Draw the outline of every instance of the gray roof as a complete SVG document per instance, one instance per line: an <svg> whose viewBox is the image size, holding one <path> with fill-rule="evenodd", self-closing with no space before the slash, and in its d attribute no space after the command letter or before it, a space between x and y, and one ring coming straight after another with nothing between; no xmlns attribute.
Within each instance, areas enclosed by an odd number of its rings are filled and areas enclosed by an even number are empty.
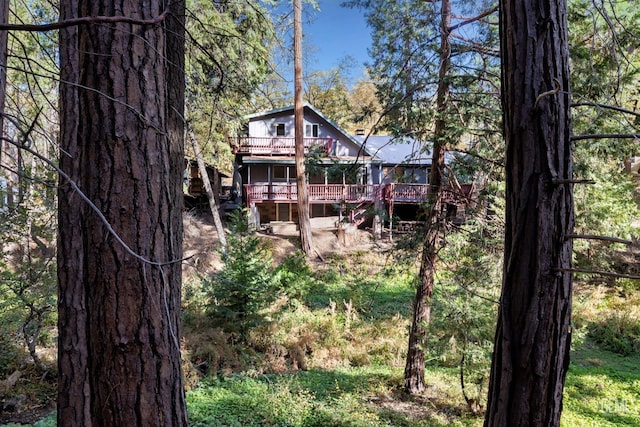
<svg viewBox="0 0 640 427"><path fill-rule="evenodd" d="M356 140L365 146L366 150L374 156L383 160L383 164L388 165L397 165L401 164L410 165L430 165L432 156L431 150L424 147L425 144L410 138L403 138L388 136L354 136Z"/></svg>

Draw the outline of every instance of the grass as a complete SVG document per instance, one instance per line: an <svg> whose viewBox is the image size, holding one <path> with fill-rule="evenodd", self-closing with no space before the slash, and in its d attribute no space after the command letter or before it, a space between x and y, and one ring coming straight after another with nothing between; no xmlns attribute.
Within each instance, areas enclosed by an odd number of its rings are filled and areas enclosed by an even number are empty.
<svg viewBox="0 0 640 427"><path fill-rule="evenodd" d="M339 368L328 371L318 370L252 378L241 375L207 381L187 395L191 426L285 426L296 427L319 426L369 427L386 426L445 426L449 425L470 426L481 425L481 418L465 412L462 398L451 385L455 380L455 373L438 370L429 371L430 384L428 393L421 397L410 399L396 392L402 383L402 369L385 366L369 366L353 368Z"/></svg>
<svg viewBox="0 0 640 427"><path fill-rule="evenodd" d="M602 349L588 341L572 353L572 363L568 374L564 392L565 401L562 422L562 426L640 426L640 353L624 356Z"/></svg>
<svg viewBox="0 0 640 427"><path fill-rule="evenodd" d="M475 415L467 410L458 385L457 369L429 366L426 373L428 388L423 396L410 398L398 392L402 383L402 368L370 365L362 367L345 367L329 370L315 369L303 372L261 376L254 378L241 375L205 382L187 395L191 424L197 426L289 426L293 427L318 426L481 426L483 421L482 415ZM640 425L640 370L640 355L624 356L598 348L594 343L586 342L574 352L564 391L564 407L561 425L566 427L581 426L606 427Z"/></svg>
<svg viewBox="0 0 640 427"><path fill-rule="evenodd" d="M428 389L423 396L410 398L398 392L402 383L402 367L370 365L360 367L342 367L328 370L316 369L273 375L254 375L240 374L204 379L196 389L187 392L187 403L191 427L276 427L370 427L393 426L403 427L452 426L482 426L482 416L472 414L467 410L459 390L457 369L428 365L426 374ZM601 349L596 345L587 341L574 351L565 387L562 426L609 427L640 425L640 370L640 355L624 356ZM55 414L37 423L33 427L55 427ZM16 427L20 424L7 424L2 427Z"/></svg>

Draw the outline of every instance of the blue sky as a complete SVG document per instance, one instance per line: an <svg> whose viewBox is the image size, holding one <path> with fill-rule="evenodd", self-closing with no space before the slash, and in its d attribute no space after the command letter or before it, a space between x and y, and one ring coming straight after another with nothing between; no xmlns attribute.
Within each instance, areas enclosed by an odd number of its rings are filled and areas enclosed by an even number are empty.
<svg viewBox="0 0 640 427"><path fill-rule="evenodd" d="M370 30L367 26L362 10L340 7L341 0L318 0L320 11L313 10L309 5L304 6L303 23L304 43L313 48L315 61L312 68L319 70L327 70L337 66L345 56L353 56L357 63L357 68L354 72L354 77L358 78L363 75L364 68L363 64L370 60L367 51L371 42Z"/></svg>

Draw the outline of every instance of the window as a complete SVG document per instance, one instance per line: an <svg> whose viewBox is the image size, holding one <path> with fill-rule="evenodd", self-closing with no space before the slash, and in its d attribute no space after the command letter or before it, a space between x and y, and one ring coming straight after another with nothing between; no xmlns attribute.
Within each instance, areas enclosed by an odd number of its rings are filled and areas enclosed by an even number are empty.
<svg viewBox="0 0 640 427"><path fill-rule="evenodd" d="M273 168L273 179L276 180L286 180L287 178L287 168L286 166L274 165Z"/></svg>
<svg viewBox="0 0 640 427"><path fill-rule="evenodd" d="M306 124L305 129L305 136L310 137L318 137L319 135L319 125L317 124Z"/></svg>
<svg viewBox="0 0 640 427"><path fill-rule="evenodd" d="M275 124L276 132L276 136L285 136L285 130L286 132L285 124L283 123L277 123Z"/></svg>

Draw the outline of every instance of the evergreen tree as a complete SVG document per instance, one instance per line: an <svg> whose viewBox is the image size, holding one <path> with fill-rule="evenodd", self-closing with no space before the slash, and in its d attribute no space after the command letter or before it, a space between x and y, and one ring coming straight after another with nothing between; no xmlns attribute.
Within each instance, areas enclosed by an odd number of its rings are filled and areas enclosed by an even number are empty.
<svg viewBox="0 0 640 427"><path fill-rule="evenodd" d="M432 161L429 176L429 194L425 209L426 224L420 265L419 284L417 288L405 370L405 390L410 393L418 393L424 390L424 349L426 345L426 327L430 319L430 308L443 222L441 203L442 187L446 184L445 152L456 147L463 147L463 136L471 139L495 135L496 129L487 128L498 120L484 120L484 115L496 114L496 107L479 114L478 98L485 98L484 107L495 100L495 76L492 72L496 64L496 52L488 48L495 39L495 32L480 19L490 15L496 10L482 3L468 7L464 2L456 3L446 0L438 3L409 0L392 3L374 0L352 0L344 3L350 6L359 6L365 9L368 22L373 30L372 64L369 71L377 87L378 97L385 111L384 122L391 135L411 137L422 144L421 152L431 152ZM454 5L474 17L457 23L452 22L452 9ZM478 39L470 40L458 35L455 31L467 26L474 26Z"/></svg>
<svg viewBox="0 0 640 427"><path fill-rule="evenodd" d="M224 330L235 335L239 342L245 343L250 329L263 321L262 311L270 305L280 294L280 286L274 275L271 255L264 243L250 226L245 214L236 213L232 216L229 227L231 232L228 237L228 250L222 253L223 269L204 284L209 298L208 313L217 326L221 326Z"/></svg>

